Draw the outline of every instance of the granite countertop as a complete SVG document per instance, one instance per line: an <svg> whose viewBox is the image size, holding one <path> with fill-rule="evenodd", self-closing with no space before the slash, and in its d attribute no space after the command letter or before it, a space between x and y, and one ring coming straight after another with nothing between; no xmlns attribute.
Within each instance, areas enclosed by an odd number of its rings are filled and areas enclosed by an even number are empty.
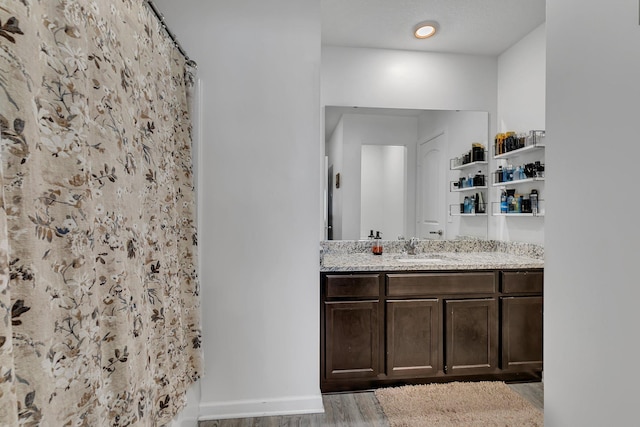
<svg viewBox="0 0 640 427"><path fill-rule="evenodd" d="M382 270L389 271L452 270L470 270L516 268L544 268L544 260L523 256L497 252L468 252L464 253L448 252L422 254L413 257L396 253L383 254L379 256L368 253L336 254L325 254L321 267L322 272L374 271ZM411 258L415 258L415 262L409 261L399 261ZM421 258L428 258L422 262Z"/></svg>
<svg viewBox="0 0 640 427"><path fill-rule="evenodd" d="M391 250L380 255L373 255L370 251L364 250L360 243L347 244L346 249L344 243L339 246L325 246L321 259L320 272L378 271L414 271L437 270L479 270L544 268L544 252L541 247L534 245L513 244L493 241L485 241L470 244L465 242L450 241L435 245L429 243L419 248L416 255L408 255L392 245L389 245Z"/></svg>

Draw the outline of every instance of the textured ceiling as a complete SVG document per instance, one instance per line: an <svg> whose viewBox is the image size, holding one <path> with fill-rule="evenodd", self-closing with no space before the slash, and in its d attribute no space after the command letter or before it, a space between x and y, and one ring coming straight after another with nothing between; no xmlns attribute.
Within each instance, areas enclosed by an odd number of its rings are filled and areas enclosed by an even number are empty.
<svg viewBox="0 0 640 427"><path fill-rule="evenodd" d="M321 0L322 14L322 43L326 45L395 49L487 55L498 55L545 21L545 0ZM413 29L420 21L436 21L439 25L439 32L431 39L419 40L413 37Z"/></svg>

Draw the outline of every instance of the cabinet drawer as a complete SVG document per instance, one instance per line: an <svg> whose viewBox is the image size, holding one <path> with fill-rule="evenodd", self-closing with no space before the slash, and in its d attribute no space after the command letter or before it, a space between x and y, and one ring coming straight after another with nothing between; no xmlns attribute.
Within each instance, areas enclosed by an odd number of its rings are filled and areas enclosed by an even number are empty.
<svg viewBox="0 0 640 427"><path fill-rule="evenodd" d="M507 294L512 293L543 293L543 271L539 270L540 271L505 271L501 272L502 278L502 292Z"/></svg>
<svg viewBox="0 0 640 427"><path fill-rule="evenodd" d="M355 274L353 275L326 275L326 294L327 298L342 298L365 297L379 297L379 274Z"/></svg>
<svg viewBox="0 0 640 427"><path fill-rule="evenodd" d="M430 273L408 274L391 274L387 275L388 280L387 285L387 292L389 296L417 296L422 295L426 296L443 294L476 293L492 293L496 292L496 274L493 271L489 272L459 273Z"/></svg>

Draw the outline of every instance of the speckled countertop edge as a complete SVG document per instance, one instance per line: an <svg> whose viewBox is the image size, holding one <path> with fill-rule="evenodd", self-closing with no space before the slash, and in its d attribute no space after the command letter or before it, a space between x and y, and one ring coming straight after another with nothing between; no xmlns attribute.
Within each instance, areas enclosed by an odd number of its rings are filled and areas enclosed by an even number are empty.
<svg viewBox="0 0 640 427"><path fill-rule="evenodd" d="M381 256L373 255L370 250L371 243L367 241L322 241L321 246L320 272L375 271L462 270L544 268L544 248L540 245L518 242L505 242L493 240L465 239L446 241L422 240L417 243L416 251L417 257L435 257L440 259L433 262L401 262L397 258L406 258L406 241L382 241L384 252Z"/></svg>

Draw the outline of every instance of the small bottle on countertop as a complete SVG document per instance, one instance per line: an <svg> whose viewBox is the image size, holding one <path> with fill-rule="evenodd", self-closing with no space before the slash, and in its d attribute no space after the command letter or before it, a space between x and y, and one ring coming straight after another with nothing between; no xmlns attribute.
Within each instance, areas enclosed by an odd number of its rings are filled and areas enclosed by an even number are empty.
<svg viewBox="0 0 640 427"><path fill-rule="evenodd" d="M374 255L382 255L383 251L383 247L381 241L380 231L376 231L376 235L374 239L373 248L372 246L372 251Z"/></svg>

